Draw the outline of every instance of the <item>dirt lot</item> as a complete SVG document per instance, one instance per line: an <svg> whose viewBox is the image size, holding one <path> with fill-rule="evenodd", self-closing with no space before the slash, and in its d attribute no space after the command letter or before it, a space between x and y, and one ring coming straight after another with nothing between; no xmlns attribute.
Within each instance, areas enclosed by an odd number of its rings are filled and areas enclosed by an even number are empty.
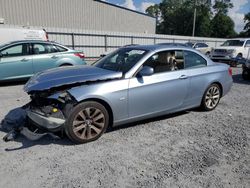
<svg viewBox="0 0 250 188"><path fill-rule="evenodd" d="M234 84L230 93L222 99L218 107L213 112L201 112L194 110L149 120L128 126L124 126L106 133L97 141L82 145L74 145L68 139L56 140L49 138L34 142L29 141L22 137L14 142L5 143L0 140L0 187L101 187L250 187L250 82L242 81L239 67L234 72ZM12 109L24 104L29 100L27 95L22 92L22 85L0 87L0 121ZM0 138L6 133L0 132Z"/></svg>

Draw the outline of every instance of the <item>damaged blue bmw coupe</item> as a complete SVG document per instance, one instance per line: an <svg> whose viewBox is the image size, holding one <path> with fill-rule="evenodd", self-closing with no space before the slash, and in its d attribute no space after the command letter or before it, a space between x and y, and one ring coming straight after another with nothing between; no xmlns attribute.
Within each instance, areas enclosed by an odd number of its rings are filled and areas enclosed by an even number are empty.
<svg viewBox="0 0 250 188"><path fill-rule="evenodd" d="M139 46L129 46L121 48L96 62L93 66L75 67L65 67L48 70L37 74L32 77L25 86L24 89L31 97L31 101L27 110L28 117L36 126L52 132L65 131L68 137L73 141L77 143L84 143L96 140L104 133L108 126L115 126L144 119L163 115L192 108L199 107L207 111L212 110L217 106L220 100L230 89L232 85L232 71L228 65L215 63L205 56L197 51L186 47L175 45L155 45Z"/></svg>

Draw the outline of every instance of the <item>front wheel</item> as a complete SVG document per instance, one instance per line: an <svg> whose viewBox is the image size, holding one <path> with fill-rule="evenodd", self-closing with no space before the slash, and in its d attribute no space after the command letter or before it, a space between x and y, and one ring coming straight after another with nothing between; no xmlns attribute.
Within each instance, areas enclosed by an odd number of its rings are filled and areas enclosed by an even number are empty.
<svg viewBox="0 0 250 188"><path fill-rule="evenodd" d="M206 111L210 111L214 109L215 109L219 102L221 97L221 90L219 86L217 85L219 84L213 84L208 87L208 88L205 92L203 96L203 98L201 104L201 108Z"/></svg>
<svg viewBox="0 0 250 188"><path fill-rule="evenodd" d="M74 107L72 111L71 111L65 124L65 131L68 137L74 142L79 144L84 143L90 142L98 139L106 130L108 126L109 122L109 115L105 107L101 104L97 102L93 101L87 101L82 103L81 103Z"/></svg>

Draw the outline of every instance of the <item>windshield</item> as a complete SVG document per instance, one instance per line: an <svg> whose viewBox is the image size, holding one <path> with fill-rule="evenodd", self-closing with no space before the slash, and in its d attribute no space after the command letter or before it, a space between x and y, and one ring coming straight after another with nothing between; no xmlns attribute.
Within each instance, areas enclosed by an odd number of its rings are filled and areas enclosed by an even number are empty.
<svg viewBox="0 0 250 188"><path fill-rule="evenodd" d="M243 46L244 42L243 40L228 40L221 45L222 46Z"/></svg>
<svg viewBox="0 0 250 188"><path fill-rule="evenodd" d="M120 49L101 59L94 64L94 66L105 69L114 71L126 73L128 71L145 55L147 51L139 49L125 48L120 48Z"/></svg>

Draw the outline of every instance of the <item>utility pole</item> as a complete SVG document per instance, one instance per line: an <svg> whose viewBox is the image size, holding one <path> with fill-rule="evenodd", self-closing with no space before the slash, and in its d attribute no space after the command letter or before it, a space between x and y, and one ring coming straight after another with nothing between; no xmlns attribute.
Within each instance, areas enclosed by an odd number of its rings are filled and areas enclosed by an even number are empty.
<svg viewBox="0 0 250 188"><path fill-rule="evenodd" d="M193 30L192 35L194 38L195 33L196 19L197 9L196 11L197 5L197 0L195 0L194 14L193 23Z"/></svg>

